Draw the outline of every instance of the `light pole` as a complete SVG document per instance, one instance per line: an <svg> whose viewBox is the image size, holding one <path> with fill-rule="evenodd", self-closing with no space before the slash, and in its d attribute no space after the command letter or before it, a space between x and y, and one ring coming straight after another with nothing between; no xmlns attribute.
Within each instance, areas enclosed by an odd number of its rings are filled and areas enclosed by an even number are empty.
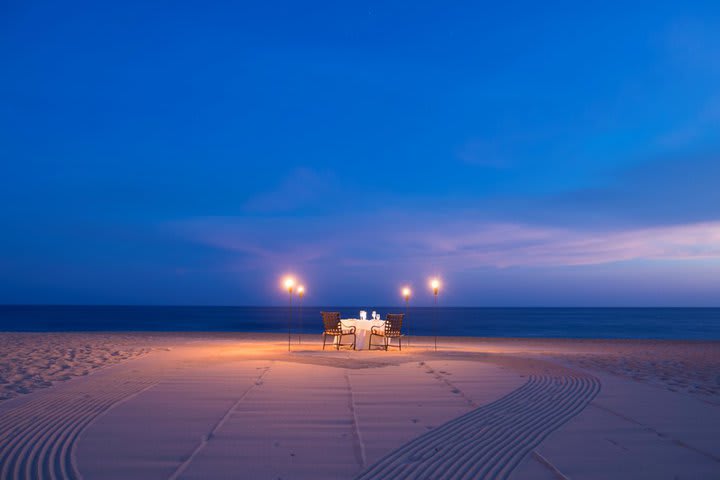
<svg viewBox="0 0 720 480"><path fill-rule="evenodd" d="M304 295L305 290L303 285L299 285L297 289L298 301L299 328L298 343L301 344L302 326L302 299Z"/></svg>
<svg viewBox="0 0 720 480"><path fill-rule="evenodd" d="M291 277L286 277L284 284L288 292L289 296L288 324L288 352L292 351L291 350L291 332L292 310L292 297L293 289L295 284L295 280Z"/></svg>
<svg viewBox="0 0 720 480"><path fill-rule="evenodd" d="M402 295L405 301L405 318L406 326L407 324L406 330L408 333L408 348L410 345L410 330L409 323L407 323L408 312L408 308L409 300L411 295L411 291L409 287L404 287L402 290Z"/></svg>
<svg viewBox="0 0 720 480"><path fill-rule="evenodd" d="M440 284L439 280L435 277L431 282L431 287L433 291L434 299L434 308L433 323L434 339L434 343L435 351L437 351L437 323L438 303L438 299Z"/></svg>

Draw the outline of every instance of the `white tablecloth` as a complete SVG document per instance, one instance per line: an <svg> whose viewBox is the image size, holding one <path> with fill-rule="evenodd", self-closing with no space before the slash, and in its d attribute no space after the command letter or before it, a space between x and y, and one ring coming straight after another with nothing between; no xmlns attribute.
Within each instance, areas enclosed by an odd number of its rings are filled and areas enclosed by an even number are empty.
<svg viewBox="0 0 720 480"><path fill-rule="evenodd" d="M373 326L384 326L385 322L384 320L372 320L350 319L342 319L341 322L345 327L349 327L353 326L356 327L356 349L358 350L369 349L370 331ZM351 337L343 337L343 343L346 343L350 341ZM380 339L375 338L376 343L380 343Z"/></svg>

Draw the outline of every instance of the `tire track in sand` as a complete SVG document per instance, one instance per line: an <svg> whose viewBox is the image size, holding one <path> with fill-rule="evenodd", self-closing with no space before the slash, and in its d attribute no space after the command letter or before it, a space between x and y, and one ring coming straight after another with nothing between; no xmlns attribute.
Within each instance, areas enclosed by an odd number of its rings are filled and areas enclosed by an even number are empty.
<svg viewBox="0 0 720 480"><path fill-rule="evenodd" d="M62 393L45 394L18 407L4 412L4 417L0 423L0 478L9 480L33 478L64 479L81 479L75 464L74 455L75 443L82 432L92 421L115 405L155 385L157 381L133 375L103 379L93 378L91 382L82 382L75 385L69 384Z"/></svg>
<svg viewBox="0 0 720 480"><path fill-rule="evenodd" d="M413 440L387 455L358 476L356 480L401 479L507 479L522 459L541 443L545 437L583 410L600 390L600 383L595 377L577 372L564 371L556 373L532 374L524 385L499 400L476 409L441 426Z"/></svg>

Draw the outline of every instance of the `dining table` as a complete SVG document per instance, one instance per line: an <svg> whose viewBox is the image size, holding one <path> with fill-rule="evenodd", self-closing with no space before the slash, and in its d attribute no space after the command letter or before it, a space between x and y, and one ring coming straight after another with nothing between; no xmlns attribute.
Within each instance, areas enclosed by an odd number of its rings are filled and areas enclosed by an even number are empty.
<svg viewBox="0 0 720 480"><path fill-rule="evenodd" d="M369 349L370 336L372 327L376 326L379 327L384 327L385 321L378 318L376 319L370 319L366 320L354 318L348 318L340 320L344 327L355 327L356 343L356 350L362 350ZM344 338L342 343L346 343L348 340ZM375 341L379 344L378 340Z"/></svg>

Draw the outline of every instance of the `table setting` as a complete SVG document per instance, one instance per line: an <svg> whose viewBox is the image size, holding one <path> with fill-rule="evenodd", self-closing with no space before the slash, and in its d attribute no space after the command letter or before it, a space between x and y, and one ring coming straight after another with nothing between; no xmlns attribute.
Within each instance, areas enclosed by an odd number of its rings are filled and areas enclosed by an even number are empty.
<svg viewBox="0 0 720 480"><path fill-rule="evenodd" d="M385 322L381 317L379 313L375 311L371 311L371 317L368 319L366 310L360 310L358 318L347 318L341 319L342 325L346 327L355 327L356 331L356 350L363 350L368 349L371 329L376 326L380 327L384 326Z"/></svg>

